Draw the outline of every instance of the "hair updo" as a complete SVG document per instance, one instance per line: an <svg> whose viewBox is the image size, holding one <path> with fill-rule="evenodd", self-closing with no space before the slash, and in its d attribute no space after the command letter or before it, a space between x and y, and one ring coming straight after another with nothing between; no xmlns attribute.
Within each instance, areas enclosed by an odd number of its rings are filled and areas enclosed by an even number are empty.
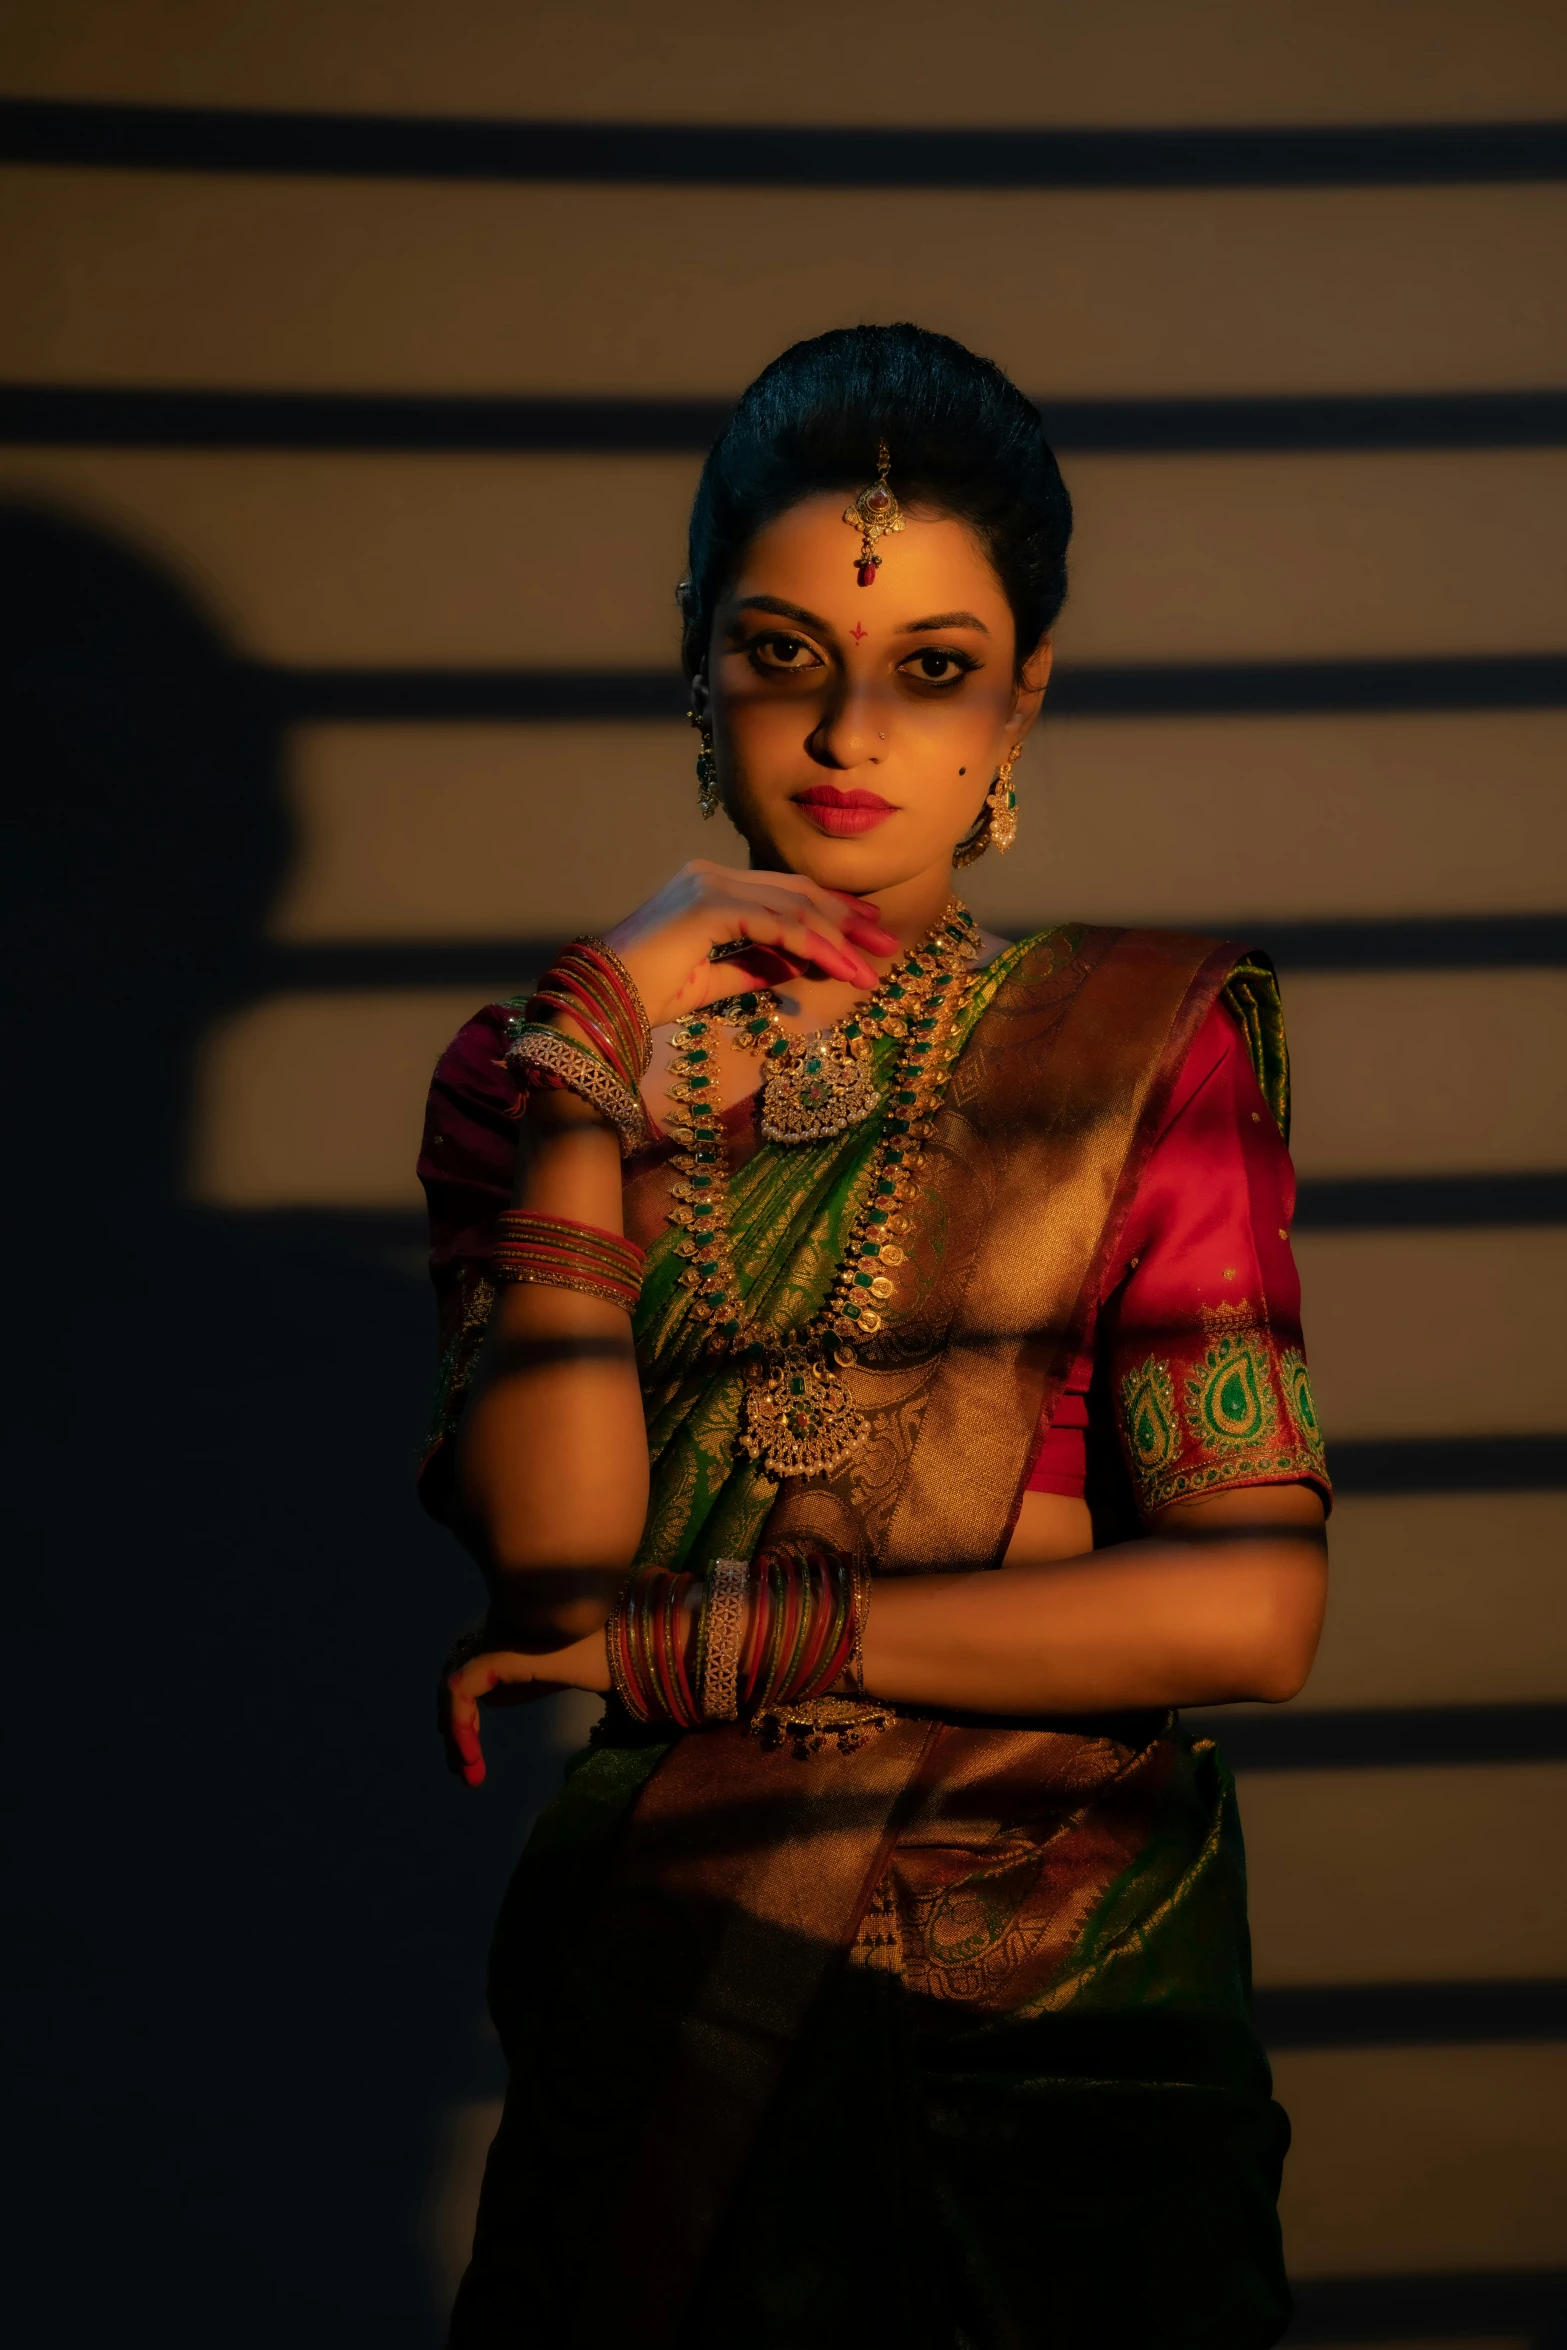
<svg viewBox="0 0 1567 2350"><path fill-rule="evenodd" d="M1057 618L1066 594L1066 551L1073 523L1070 500L1035 407L997 366L949 337L907 324L837 329L786 349L746 390L704 465L690 519L688 577L680 586L685 670L692 675L706 655L715 607L758 532L789 507L818 492L856 491L876 474L878 445L885 440L891 455L891 485L903 506L930 509L967 523L987 552L1013 613L1019 666Z"/></svg>

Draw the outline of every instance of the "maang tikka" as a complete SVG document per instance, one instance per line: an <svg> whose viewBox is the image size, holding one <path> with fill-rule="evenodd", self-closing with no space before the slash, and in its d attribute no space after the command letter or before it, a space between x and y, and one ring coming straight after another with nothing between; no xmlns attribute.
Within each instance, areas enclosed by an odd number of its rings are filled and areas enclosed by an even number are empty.
<svg viewBox="0 0 1567 2350"><path fill-rule="evenodd" d="M876 480L862 489L844 512L843 520L861 533L862 542L857 571L857 584L863 588L873 585L882 559L874 551L876 542L883 534L897 534L905 528L901 509L889 486L890 455L886 442L880 442L878 452L878 471Z"/></svg>

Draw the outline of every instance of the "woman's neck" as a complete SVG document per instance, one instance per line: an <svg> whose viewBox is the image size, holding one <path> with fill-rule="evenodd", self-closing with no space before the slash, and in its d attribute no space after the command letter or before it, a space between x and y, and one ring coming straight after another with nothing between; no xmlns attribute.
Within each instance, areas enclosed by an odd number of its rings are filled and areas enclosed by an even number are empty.
<svg viewBox="0 0 1567 2350"><path fill-rule="evenodd" d="M954 892L952 874L943 866L880 890L866 890L865 895L878 909L882 927L899 939L899 955L913 948L938 925ZM774 984L773 990L786 1028L807 1034L833 1025L865 999L865 992L836 979L801 978ZM883 976L900 956L866 957Z"/></svg>
<svg viewBox="0 0 1567 2350"><path fill-rule="evenodd" d="M898 954L869 954L866 961L885 978L897 960L934 931L954 894L950 872L938 870L878 891L867 891L867 897L881 915L881 924L901 946ZM784 1026L799 1034L813 1034L844 1019L867 997L867 989L852 987L844 980L797 980L776 981L772 988Z"/></svg>

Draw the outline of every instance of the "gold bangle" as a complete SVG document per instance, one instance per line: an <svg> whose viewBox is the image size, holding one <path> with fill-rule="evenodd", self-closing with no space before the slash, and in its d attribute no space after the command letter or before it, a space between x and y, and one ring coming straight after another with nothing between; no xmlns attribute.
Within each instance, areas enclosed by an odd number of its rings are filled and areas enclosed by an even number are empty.
<svg viewBox="0 0 1567 2350"><path fill-rule="evenodd" d="M849 1656L844 1676L848 1688L855 1696L864 1696L863 1633L869 1610L872 1586L868 1572L858 1559L850 1560L852 1631Z"/></svg>
<svg viewBox="0 0 1567 2350"><path fill-rule="evenodd" d="M741 1652L749 1613L747 1603L750 1575L748 1561L722 1557L711 1562L704 1601L703 1662L699 1700L705 1722L733 1721L739 1716L738 1677Z"/></svg>
<svg viewBox="0 0 1567 2350"><path fill-rule="evenodd" d="M599 1112L618 1134L623 1158L646 1144L650 1129L640 1098L623 1085L597 1053L542 1023L521 1022L506 1055L506 1066L523 1081L530 1067L560 1078L570 1090Z"/></svg>
<svg viewBox="0 0 1567 2350"><path fill-rule="evenodd" d="M626 1285L595 1279L587 1275L540 1268L509 1268L492 1260L489 1270L491 1279L501 1285L542 1286L583 1294L614 1305L629 1313L635 1312L638 1299Z"/></svg>
<svg viewBox="0 0 1567 2350"><path fill-rule="evenodd" d="M632 1720L642 1721L646 1719L627 1684L621 1655L619 1635L629 1584L618 1595L604 1628L607 1666L612 1692Z"/></svg>

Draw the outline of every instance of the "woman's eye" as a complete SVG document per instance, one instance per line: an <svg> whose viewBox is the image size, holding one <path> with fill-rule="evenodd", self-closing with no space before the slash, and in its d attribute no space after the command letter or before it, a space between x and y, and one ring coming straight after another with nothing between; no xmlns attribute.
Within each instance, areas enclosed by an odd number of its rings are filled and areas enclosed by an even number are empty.
<svg viewBox="0 0 1567 2350"><path fill-rule="evenodd" d="M820 665L820 660L813 648L802 640L787 635L774 635L755 640L752 653L760 658L764 666L775 669L801 670Z"/></svg>
<svg viewBox="0 0 1567 2350"><path fill-rule="evenodd" d="M973 667L974 663L954 652L927 647L900 665L904 673L924 682L940 685L953 685Z"/></svg>

